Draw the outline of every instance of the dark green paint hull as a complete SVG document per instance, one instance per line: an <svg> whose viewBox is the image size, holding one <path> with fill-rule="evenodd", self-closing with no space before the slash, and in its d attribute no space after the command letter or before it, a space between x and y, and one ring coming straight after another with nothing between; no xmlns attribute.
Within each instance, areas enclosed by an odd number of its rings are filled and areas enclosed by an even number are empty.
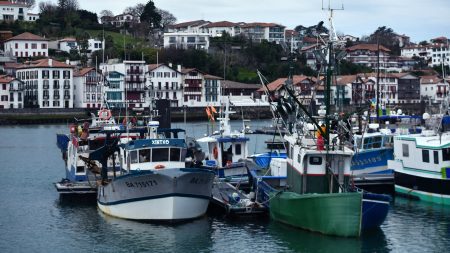
<svg viewBox="0 0 450 253"><path fill-rule="evenodd" d="M362 208L362 193L343 193L321 194L299 194L292 192L281 192L275 196L271 195L270 206L270 216L275 220L292 226L325 234L348 237L356 237L360 236L361 230Z"/></svg>

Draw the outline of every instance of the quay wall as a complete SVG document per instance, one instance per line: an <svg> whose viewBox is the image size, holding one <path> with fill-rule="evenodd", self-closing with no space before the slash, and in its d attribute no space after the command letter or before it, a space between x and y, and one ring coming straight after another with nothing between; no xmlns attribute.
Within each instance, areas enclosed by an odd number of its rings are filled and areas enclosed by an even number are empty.
<svg viewBox="0 0 450 253"><path fill-rule="evenodd" d="M0 110L0 125L43 124L66 123L70 123L75 122L75 119L87 119L90 117L90 113L96 113L98 110L93 110L73 108L60 109L28 108L22 109L8 109ZM171 120L174 122L183 122L186 114L186 121L198 121L207 120L207 116L204 108L194 107L188 107L186 108L170 108ZM265 119L272 118L272 114L268 106L260 107L238 107L234 108L235 114L230 115L232 119L241 119L242 115L246 119ZM125 111L123 110L112 110L113 116L120 117L125 115ZM137 112L129 111L129 115L136 115ZM165 112L159 112L159 114L163 114ZM141 114L145 114L148 112L144 112Z"/></svg>

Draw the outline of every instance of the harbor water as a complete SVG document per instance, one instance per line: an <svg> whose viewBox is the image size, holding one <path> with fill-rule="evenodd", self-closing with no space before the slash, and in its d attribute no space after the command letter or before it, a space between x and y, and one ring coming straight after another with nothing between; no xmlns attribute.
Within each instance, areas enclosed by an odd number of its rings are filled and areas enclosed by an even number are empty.
<svg viewBox="0 0 450 253"><path fill-rule="evenodd" d="M60 198L52 184L64 177L64 165L60 152L56 146L56 133L67 133L69 126L64 125L26 126L0 126L0 252L7 252L409 252L448 252L450 248L450 207L435 205L396 197L392 203L391 209L386 220L380 229L365 233L359 238L342 238L322 235L294 228L265 219L244 219L230 220L217 217L206 216L200 219L180 224L158 224L132 221L114 218L104 215L97 209L95 201L75 201ZM211 126L207 127L207 123L196 122L187 124L177 123L174 127L186 128L188 135L200 138ZM267 135L250 135L249 152L264 152L264 141L273 137ZM270 121L251 121L251 129L270 125ZM232 128L242 128L242 122L233 121Z"/></svg>

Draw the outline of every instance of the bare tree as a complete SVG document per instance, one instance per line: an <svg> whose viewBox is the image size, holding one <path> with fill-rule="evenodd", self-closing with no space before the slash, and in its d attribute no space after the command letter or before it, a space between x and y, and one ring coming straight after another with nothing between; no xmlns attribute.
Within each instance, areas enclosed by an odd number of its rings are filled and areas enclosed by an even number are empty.
<svg viewBox="0 0 450 253"><path fill-rule="evenodd" d="M105 10L107 9L103 10L99 13L99 18L106 16L110 16L110 17L114 16L113 12L109 10Z"/></svg>
<svg viewBox="0 0 450 253"><path fill-rule="evenodd" d="M41 13L45 13L52 12L57 10L57 6L51 2L49 1L45 2L40 2L39 5L39 12Z"/></svg>
<svg viewBox="0 0 450 253"><path fill-rule="evenodd" d="M161 15L161 27L164 29L169 25L175 24L177 22L177 18L171 13L165 10L159 9L155 10Z"/></svg>
<svg viewBox="0 0 450 253"><path fill-rule="evenodd" d="M128 7L124 10L124 13L128 13L136 17L140 17L144 10L145 6L145 4L139 3L138 4L134 6Z"/></svg>
<svg viewBox="0 0 450 253"><path fill-rule="evenodd" d="M78 1L76 0L58 0L58 7L62 10L66 12L74 11L78 10L79 6Z"/></svg>

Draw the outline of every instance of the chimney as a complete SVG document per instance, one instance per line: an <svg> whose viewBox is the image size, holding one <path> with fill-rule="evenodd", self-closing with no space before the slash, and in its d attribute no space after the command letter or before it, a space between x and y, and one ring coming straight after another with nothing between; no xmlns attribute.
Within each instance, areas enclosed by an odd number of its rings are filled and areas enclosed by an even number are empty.
<svg viewBox="0 0 450 253"><path fill-rule="evenodd" d="M48 64L51 68L53 61L50 57L48 60Z"/></svg>
<svg viewBox="0 0 450 253"><path fill-rule="evenodd" d="M169 62L168 66L171 68L172 68L172 63Z"/></svg>
<svg viewBox="0 0 450 253"><path fill-rule="evenodd" d="M70 65L70 60L68 59L66 59L66 64L69 65Z"/></svg>
<svg viewBox="0 0 450 253"><path fill-rule="evenodd" d="M180 72L181 72L181 65L177 65L177 71Z"/></svg>

